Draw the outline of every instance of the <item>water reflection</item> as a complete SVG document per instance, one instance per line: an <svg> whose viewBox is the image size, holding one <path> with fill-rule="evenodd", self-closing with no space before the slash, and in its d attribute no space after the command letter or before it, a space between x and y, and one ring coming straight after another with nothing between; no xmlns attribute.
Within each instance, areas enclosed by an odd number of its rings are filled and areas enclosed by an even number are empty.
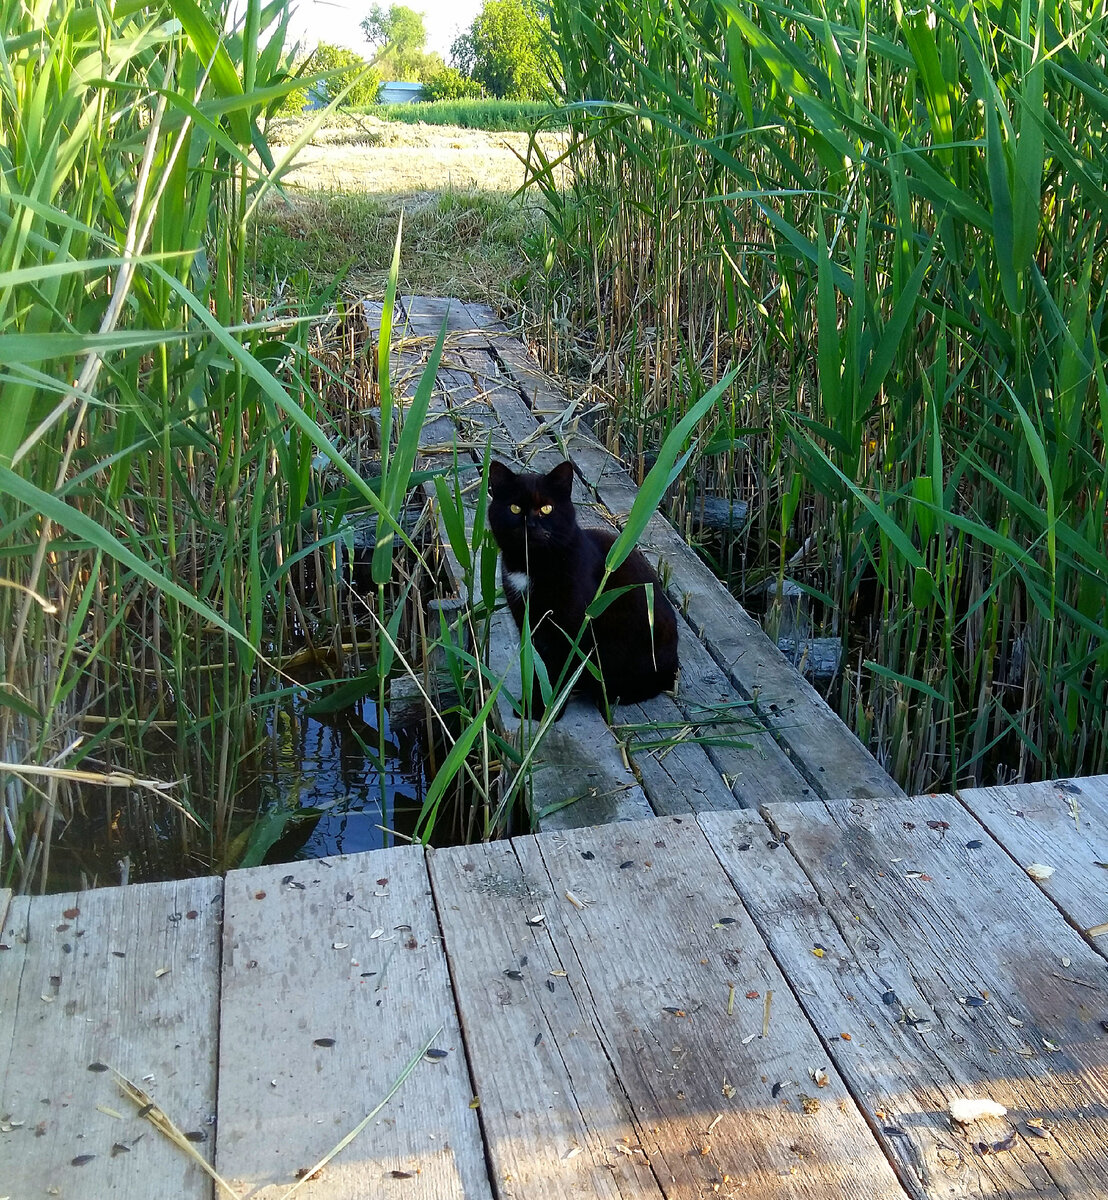
<svg viewBox="0 0 1108 1200"><path fill-rule="evenodd" d="M368 699L336 714L309 715L309 690L295 691L271 711L258 754L249 756L240 766L236 807L223 857L214 857L205 830L189 824L184 838L179 810L137 789L84 787L80 803L55 834L49 860L48 891L205 875L257 862L281 862L376 849L407 841L415 828L425 781L419 749L395 734L385 717L383 762L379 757L376 706ZM174 778L174 768L168 754L160 765L160 779Z"/></svg>
<svg viewBox="0 0 1108 1200"><path fill-rule="evenodd" d="M307 713L307 700L302 693L277 716L271 777L260 781L264 809L305 810L311 820L294 822L266 855L266 861L273 862L315 858L390 846L410 835L419 811L423 781L418 755L405 754L384 713L384 757L380 756L377 707L369 698L340 713L317 717Z"/></svg>

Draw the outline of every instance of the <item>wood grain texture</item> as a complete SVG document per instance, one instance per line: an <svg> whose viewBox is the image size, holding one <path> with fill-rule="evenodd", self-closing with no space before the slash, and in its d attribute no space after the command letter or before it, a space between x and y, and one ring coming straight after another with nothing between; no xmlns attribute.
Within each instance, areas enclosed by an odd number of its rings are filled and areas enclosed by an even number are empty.
<svg viewBox="0 0 1108 1200"><path fill-rule="evenodd" d="M696 740L678 741L670 746L656 744L713 733L730 734L738 741L742 735L732 726L710 728L695 725L669 695L663 694L641 703L616 707L612 712L613 732L624 748L636 777L640 780L654 814L675 815L707 810L735 808L739 804L703 745ZM649 728L633 729L645 725Z"/></svg>
<svg viewBox="0 0 1108 1200"><path fill-rule="evenodd" d="M481 1110L481 1119L499 1200L545 1200L549 1197L599 1197L603 1200L664 1195L638 1145L633 1115L627 1098L605 1058L587 1007L562 972L572 965L559 957L565 946L541 925L528 924L542 914L553 924L557 903L545 874L525 871L511 842L439 849L428 858Z"/></svg>
<svg viewBox="0 0 1108 1200"><path fill-rule="evenodd" d="M490 1196L471 1088L421 847L399 847L354 856L231 872L227 878L222 982L218 1162L222 1174L260 1200L281 1196L301 1170L313 1166L383 1099L417 1049L431 1037L442 1057L421 1060L399 1091L360 1136L298 1193L308 1200L372 1197L381 1200L479 1200Z"/></svg>
<svg viewBox="0 0 1108 1200"><path fill-rule="evenodd" d="M1091 778L959 791L959 798L1025 870L1034 863L1054 867L1054 874L1037 884L1081 931L1108 923L1108 775ZM1108 957L1108 932L1091 938L1093 945Z"/></svg>
<svg viewBox="0 0 1108 1200"><path fill-rule="evenodd" d="M504 1197L633 1196L855 1197L871 1200L904 1195L695 822L669 818L435 852L430 865L497 1182ZM762 1037L767 992L772 992L768 1037ZM822 1089L808 1072L828 1068Z"/></svg>
<svg viewBox="0 0 1108 1200"><path fill-rule="evenodd" d="M927 795L907 802L771 805L766 811L780 837L769 835L750 814L703 814L698 818L836 1063L911 1193L918 1197L1088 1197L1108 1191L1108 1161L1100 1150L1108 1137L1108 1038L1101 1026L1108 980L1104 963L955 799ZM1008 1107L1008 1118L955 1127L947 1114L952 1099L988 1097Z"/></svg>
<svg viewBox="0 0 1108 1200"><path fill-rule="evenodd" d="M216 1104L217 990L221 880L194 879L29 898L12 898L0 941L0 1027L0 1116L8 1130L0 1133L0 1191L19 1200L51 1196L81 1200L111 1196L139 1200L212 1197L209 1176L138 1114L136 1106L122 1095L108 1066L120 1072L149 1094L183 1132L197 1135L196 1150L211 1159Z"/></svg>

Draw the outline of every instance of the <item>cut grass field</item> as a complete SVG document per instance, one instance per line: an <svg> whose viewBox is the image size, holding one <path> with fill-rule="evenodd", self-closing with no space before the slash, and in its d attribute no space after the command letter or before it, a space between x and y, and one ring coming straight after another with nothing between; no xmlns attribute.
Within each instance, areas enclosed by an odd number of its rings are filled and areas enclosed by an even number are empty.
<svg viewBox="0 0 1108 1200"><path fill-rule="evenodd" d="M266 296L290 282L321 293L341 274L341 292L347 296L379 297L383 291L400 212L405 219L400 285L403 290L497 303L514 295L515 285L527 271L528 250L544 221L529 195L516 195L526 177L522 161L529 135L521 132L494 133L448 126L416 126L382 122L374 116L346 113L331 117L299 154L295 168L286 175L284 195L273 195L260 208L253 229L255 288ZM292 142L302 126L299 122L280 122L270 133L277 144ZM544 134L547 153L561 147L563 134Z"/></svg>
<svg viewBox="0 0 1108 1200"><path fill-rule="evenodd" d="M513 285L526 271L526 245L535 235L541 216L510 193L448 189L391 195L344 192L300 192L286 201L269 202L260 212L254 230L255 274L257 291L269 295L289 281L297 287L305 278L312 293L324 292L341 273L340 292L347 297L377 298L383 294L388 274L388 249L395 241L400 213L404 214L403 252L400 269L400 289L408 293L438 295L495 303L511 294Z"/></svg>

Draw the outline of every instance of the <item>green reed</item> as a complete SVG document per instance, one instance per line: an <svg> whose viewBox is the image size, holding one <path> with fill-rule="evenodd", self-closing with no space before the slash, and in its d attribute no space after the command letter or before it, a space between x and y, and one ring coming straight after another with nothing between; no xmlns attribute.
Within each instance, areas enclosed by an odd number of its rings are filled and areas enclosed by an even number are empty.
<svg viewBox="0 0 1108 1200"><path fill-rule="evenodd" d="M308 624L290 580L309 554L318 558L317 587L334 622L312 627L343 668L337 545L343 535L333 484L324 496L322 460L361 504L393 528L397 520L335 447L336 422L320 400L318 365L309 353L308 314L262 304L247 292L247 228L253 206L280 175L263 138L265 120L287 91L284 5L250 2L233 33L220 5L63 0L35 9L7 0L0 6L0 516L0 778L5 829L0 839L0 881L22 888L47 885L52 834L78 810L102 803L106 829L129 819L178 842L179 870L208 870L230 861L250 812L240 793L262 757L285 658Z"/></svg>
<svg viewBox="0 0 1108 1200"><path fill-rule="evenodd" d="M610 439L637 453L675 424L695 390L738 365L743 400L720 419L695 472L700 486L753 502L744 543L747 585L788 572L808 588L824 629L843 636L847 664L834 702L908 789L1104 770L1108 762L1108 573L1104 529L1108 468L1104 437L1108 405L1101 325L1105 294L1105 122L1108 115L1108 22L1098 5L1049 2L892 7L681 0L677 3L553 0L553 22L571 115L573 181L561 193L536 146L531 165L551 219L545 290L549 342L559 359L581 351L565 343L565 326L595 329L590 376L611 398Z"/></svg>

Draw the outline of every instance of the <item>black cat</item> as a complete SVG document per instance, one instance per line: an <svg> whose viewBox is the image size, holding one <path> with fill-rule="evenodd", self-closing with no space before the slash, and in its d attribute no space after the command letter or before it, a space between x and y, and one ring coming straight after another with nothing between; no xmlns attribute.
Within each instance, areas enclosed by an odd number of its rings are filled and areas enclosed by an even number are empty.
<svg viewBox="0 0 1108 1200"><path fill-rule="evenodd" d="M580 528L571 499L573 468L565 461L545 475L517 473L494 461L489 470L491 495L487 519L500 550L505 594L517 627L522 628L528 604L532 644L542 658L552 685L572 674L579 656L571 650L584 622L586 608L593 600L601 583L606 556L617 535L609 531ZM600 667L604 685L586 668L576 685L600 706L645 700L673 687L678 669L676 616L653 570L639 551L635 549L607 581L605 593L629 587L592 620L580 642L580 653L587 652ZM652 589L652 628L645 589Z"/></svg>

